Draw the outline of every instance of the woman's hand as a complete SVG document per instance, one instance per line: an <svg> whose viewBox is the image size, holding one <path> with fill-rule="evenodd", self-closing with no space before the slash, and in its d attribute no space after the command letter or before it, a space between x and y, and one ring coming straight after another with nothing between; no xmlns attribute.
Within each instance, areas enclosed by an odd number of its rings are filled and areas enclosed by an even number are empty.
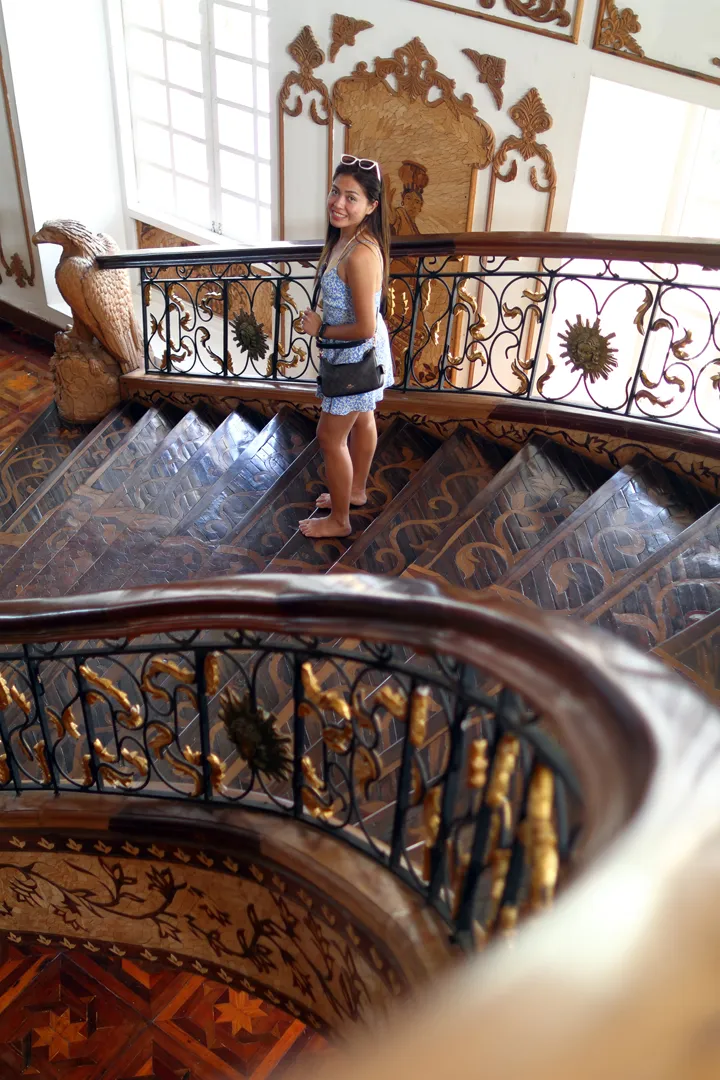
<svg viewBox="0 0 720 1080"><path fill-rule="evenodd" d="M322 319L318 313L309 308L303 312L301 319L302 330L311 336L315 336L322 325Z"/></svg>

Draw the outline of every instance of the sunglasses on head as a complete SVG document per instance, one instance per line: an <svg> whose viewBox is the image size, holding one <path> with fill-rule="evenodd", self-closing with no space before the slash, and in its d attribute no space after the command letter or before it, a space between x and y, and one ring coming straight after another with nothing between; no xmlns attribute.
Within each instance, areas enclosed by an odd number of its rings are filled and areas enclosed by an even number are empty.
<svg viewBox="0 0 720 1080"><path fill-rule="evenodd" d="M363 158L359 158L345 153L341 158L341 164L352 166L356 165L365 170L375 170L378 180L382 181L379 163L375 160Z"/></svg>

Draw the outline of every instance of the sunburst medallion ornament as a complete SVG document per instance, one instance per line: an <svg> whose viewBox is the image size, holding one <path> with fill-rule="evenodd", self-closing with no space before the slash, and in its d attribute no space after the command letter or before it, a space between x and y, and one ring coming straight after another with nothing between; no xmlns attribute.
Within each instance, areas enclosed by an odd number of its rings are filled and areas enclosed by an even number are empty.
<svg viewBox="0 0 720 1080"><path fill-rule="evenodd" d="M268 350L268 340L262 326L251 311L240 310L232 320L233 335L238 346L242 351L246 351L251 362L255 362L265 358Z"/></svg>
<svg viewBox="0 0 720 1080"><path fill-rule="evenodd" d="M567 333L558 335L566 348L560 355L567 358L566 363L574 371L582 371L592 384L600 378L607 379L614 368L619 365L613 354L618 351L608 343L616 334L603 335L600 331L600 321L598 317L592 326L587 319L584 323L579 313L574 324L566 321Z"/></svg>
<svg viewBox="0 0 720 1080"><path fill-rule="evenodd" d="M248 693L241 695L231 689L221 694L221 703L218 714L227 731L229 737L242 757L253 772L262 773L273 779L283 780L291 776L292 762L289 751L290 738L278 734L276 728L277 718L259 706L254 706Z"/></svg>

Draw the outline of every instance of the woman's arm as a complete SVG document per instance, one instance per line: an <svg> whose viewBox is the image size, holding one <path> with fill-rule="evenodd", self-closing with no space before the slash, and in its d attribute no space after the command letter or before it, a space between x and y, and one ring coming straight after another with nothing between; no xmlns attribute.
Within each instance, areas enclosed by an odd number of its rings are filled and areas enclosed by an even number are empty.
<svg viewBox="0 0 720 1080"><path fill-rule="evenodd" d="M376 252L365 244L358 244L343 263L356 317L353 323L327 326L323 336L329 340L344 340L367 339L373 337L376 331L377 315L375 308L375 294L377 290L379 262ZM321 318L316 312L306 312L303 320L307 333L317 334L322 322Z"/></svg>

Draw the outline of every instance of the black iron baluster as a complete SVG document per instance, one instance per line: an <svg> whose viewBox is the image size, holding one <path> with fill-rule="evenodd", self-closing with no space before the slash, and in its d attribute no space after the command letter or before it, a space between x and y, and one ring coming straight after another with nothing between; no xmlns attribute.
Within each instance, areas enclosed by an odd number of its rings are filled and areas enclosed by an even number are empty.
<svg viewBox="0 0 720 1080"><path fill-rule="evenodd" d="M163 285L163 290L165 302L165 315L164 315L166 339L164 372L167 376L171 374L171 338L170 315L170 309L169 288L166 281Z"/></svg>
<svg viewBox="0 0 720 1080"><path fill-rule="evenodd" d="M465 732L465 720L468 710L468 704L463 694L468 682L467 665L461 664L458 671L458 689L450 732L451 744L441 803L441 819L437 836L430 854L430 874L428 890L429 903L436 904L445 877L447 843L449 839L460 776L464 766Z"/></svg>
<svg viewBox="0 0 720 1080"><path fill-rule="evenodd" d="M625 414L629 415L631 412L646 353L648 348L652 327L661 296L668 290L659 283L651 312L647 322L647 330L642 345L641 350L632 384L625 409Z"/></svg>
<svg viewBox="0 0 720 1080"><path fill-rule="evenodd" d="M44 691L39 671L39 661L30 657L28 646L23 644L23 651L31 689L36 710L37 719L41 730L44 743L45 759L51 775L50 784L57 795L58 789L58 782L51 750L50 736L47 719L41 699ZM42 787L46 786L46 781Z"/></svg>
<svg viewBox="0 0 720 1080"><path fill-rule="evenodd" d="M533 398L535 387L535 378L537 371L538 359L540 350L543 340L548 317L551 307L551 300L557 276L557 271L549 270L547 279L543 279L546 283L546 294L543 313L539 324L537 342L532 363L532 368L528 378L528 389L526 395L529 399Z"/></svg>
<svg viewBox="0 0 720 1080"><path fill-rule="evenodd" d="M418 261L415 274L415 286L413 292L413 304L409 338L405 360L404 368L403 389L407 389L409 377L413 360L413 352L418 313L418 309L421 303L422 286L420 284L421 272L424 267L424 258L420 257Z"/></svg>
<svg viewBox="0 0 720 1080"><path fill-rule="evenodd" d="M449 343L454 321L454 310L458 287L458 280L460 275L454 273L451 287L444 346L440 358L438 366L438 378L436 390L440 392L443 388L446 366L446 359L449 348Z"/></svg>
<svg viewBox="0 0 720 1080"><path fill-rule="evenodd" d="M19 796L22 792L22 777L11 744L10 735L5 720L5 711L0 708L0 733L6 756L6 760L11 773L15 789L15 793Z"/></svg>
<svg viewBox="0 0 720 1080"><path fill-rule="evenodd" d="M228 280L223 278L222 285L223 323L222 369L222 377L227 378L228 374L229 320Z"/></svg>
<svg viewBox="0 0 720 1080"><path fill-rule="evenodd" d="M150 291L148 283L148 279L145 266L141 266L140 271L141 304L142 312L142 320L145 372L150 374L150 346L148 334L147 315L146 290L148 297Z"/></svg>
<svg viewBox="0 0 720 1080"><path fill-rule="evenodd" d="M275 284L274 311L274 337L271 358L271 377L274 381L277 377L278 365L280 342L282 305L282 280L278 278Z"/></svg>
<svg viewBox="0 0 720 1080"><path fill-rule="evenodd" d="M205 672L205 658L211 650L205 649L195 649L194 654L197 687L203 778L203 797L205 801L210 801L212 797L212 782L210 764L208 759L210 752L210 735Z"/></svg>
<svg viewBox="0 0 720 1080"><path fill-rule="evenodd" d="M408 696L406 713L403 728L403 742L401 766L397 786L396 801L391 838L391 849L389 863L390 869L398 870L403 855L403 838L405 818L409 808L409 799L412 771L412 762L414 749L410 740L410 721L414 695L416 690L416 684L413 680Z"/></svg>
<svg viewBox="0 0 720 1080"><path fill-rule="evenodd" d="M86 729L91 769L97 791L101 793L104 789L102 777L99 772L95 746L96 736L90 707L87 703L83 677L80 671L80 667L87 664L87 657L82 659L75 654L73 659L79 696Z"/></svg>
<svg viewBox="0 0 720 1080"><path fill-rule="evenodd" d="M306 727L304 718L300 712L300 706L304 699L304 688L302 682L302 665L306 659L301 653L295 653L293 659L293 775L292 779L293 799L293 813L296 818L303 818L303 803L302 799L303 783L302 761Z"/></svg>
<svg viewBox="0 0 720 1080"><path fill-rule="evenodd" d="M493 737L488 739L489 745L487 778L479 811L477 815L469 862L462 888L462 894L457 913L453 938L465 950L472 948L473 936L472 932L476 890L481 876L486 867L486 853L493 819L494 811L487 803L486 799L493 772L498 745L504 732L500 717L505 716L507 707L513 696L507 689L503 689L498 695L493 726L494 732Z"/></svg>

